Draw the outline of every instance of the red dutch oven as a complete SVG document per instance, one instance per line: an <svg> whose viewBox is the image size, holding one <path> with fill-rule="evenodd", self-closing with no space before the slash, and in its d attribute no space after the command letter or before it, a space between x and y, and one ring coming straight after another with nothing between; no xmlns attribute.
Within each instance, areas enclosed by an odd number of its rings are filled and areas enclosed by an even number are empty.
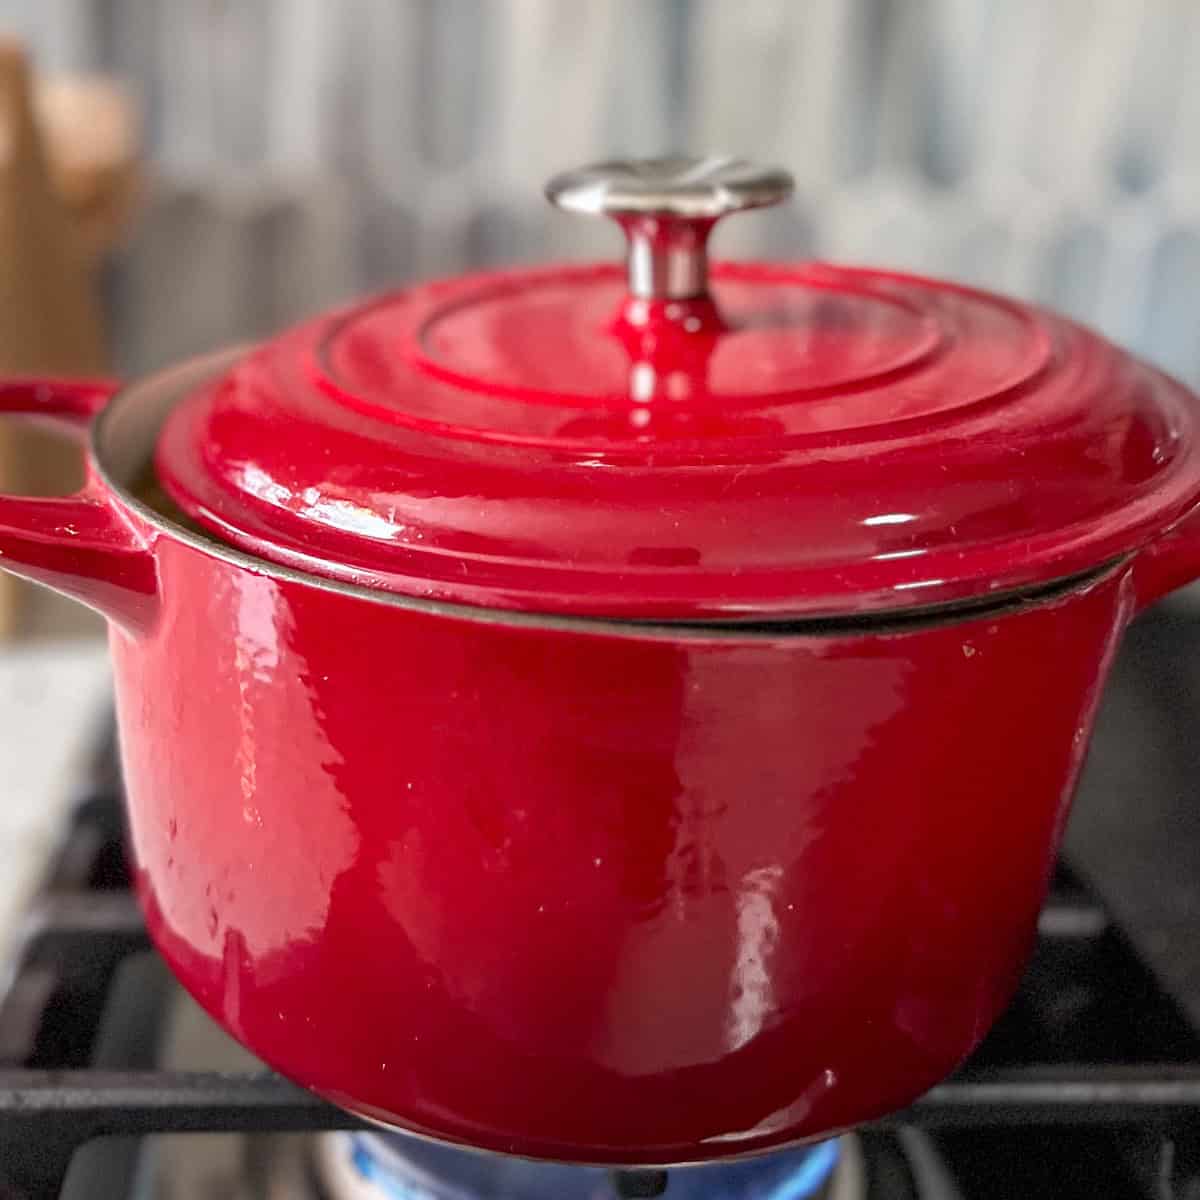
<svg viewBox="0 0 1200 1200"><path fill-rule="evenodd" d="M0 501L0 550L8 568L74 595L108 615L138 886L156 944L200 1004L262 1059L349 1110L398 1128L491 1149L570 1161L664 1164L720 1158L826 1135L906 1104L962 1061L1006 1003L1023 967L1102 685L1122 632L1140 606L1200 573L1200 406L1185 388L1065 319L976 290L897 274L819 265L705 264L705 240L719 216L784 197L788 176L723 159L603 165L557 178L547 191L562 208L616 216L628 237L628 265L555 266L429 283L327 315L254 350L221 353L121 388L23 380L3 386L3 408L89 426L90 483L75 497Z"/></svg>

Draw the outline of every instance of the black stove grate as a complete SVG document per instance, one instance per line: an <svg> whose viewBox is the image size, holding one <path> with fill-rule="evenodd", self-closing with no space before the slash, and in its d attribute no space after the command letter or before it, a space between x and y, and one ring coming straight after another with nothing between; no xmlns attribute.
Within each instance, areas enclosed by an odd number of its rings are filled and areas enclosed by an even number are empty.
<svg viewBox="0 0 1200 1200"><path fill-rule="evenodd" d="M121 792L111 731L104 738L47 879L28 916L18 958L0 1009L0 1199L59 1200L82 1175L85 1196L125 1197L136 1174L141 1136L183 1132L281 1132L354 1128L356 1120L271 1073L244 1075L173 1072L155 1067L160 1028L175 984L149 943L131 891L122 846ZM1038 947L1017 998L967 1068L906 1111L880 1124L880 1130L922 1129L950 1171L964 1200L1019 1196L1178 1198L1200 1196L1200 1039L1180 1004L1163 989L1099 899L1063 866L1041 920Z"/></svg>

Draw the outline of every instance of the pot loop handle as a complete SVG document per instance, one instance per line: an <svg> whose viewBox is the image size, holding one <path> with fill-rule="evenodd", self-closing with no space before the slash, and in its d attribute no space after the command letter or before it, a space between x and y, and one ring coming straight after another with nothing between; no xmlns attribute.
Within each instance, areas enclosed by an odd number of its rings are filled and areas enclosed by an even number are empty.
<svg viewBox="0 0 1200 1200"><path fill-rule="evenodd" d="M0 567L75 598L131 631L143 626L152 614L157 586L154 558L147 544L115 508L100 484L90 481L76 494L58 497L0 495ZM34 378L0 379L0 413L40 418L81 433L115 393L118 386L114 381Z"/></svg>
<svg viewBox="0 0 1200 1200"><path fill-rule="evenodd" d="M713 226L725 215L782 202L793 192L793 177L782 168L762 166L731 157L710 156L701 158L677 157L601 162L557 175L545 186L546 197L559 208L576 213L608 216L618 223L626 236L628 284L631 297L642 301L678 301L703 299L708 293L707 242Z"/></svg>

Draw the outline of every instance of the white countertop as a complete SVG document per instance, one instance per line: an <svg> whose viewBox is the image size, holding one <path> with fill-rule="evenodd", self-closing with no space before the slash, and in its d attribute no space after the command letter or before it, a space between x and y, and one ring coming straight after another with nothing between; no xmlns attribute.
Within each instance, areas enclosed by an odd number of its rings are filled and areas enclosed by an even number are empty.
<svg viewBox="0 0 1200 1200"><path fill-rule="evenodd" d="M70 802L76 797L81 768L99 730L111 690L106 645L101 639L80 638L60 641L35 641L0 650L0 863L0 964L8 957L15 926L33 889L40 883Z"/></svg>

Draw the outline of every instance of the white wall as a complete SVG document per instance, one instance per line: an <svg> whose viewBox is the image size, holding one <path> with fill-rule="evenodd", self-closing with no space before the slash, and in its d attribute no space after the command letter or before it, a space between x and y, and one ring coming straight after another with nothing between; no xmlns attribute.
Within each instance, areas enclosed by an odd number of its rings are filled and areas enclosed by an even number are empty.
<svg viewBox="0 0 1200 1200"><path fill-rule="evenodd" d="M599 156L674 149L717 150L780 161L797 173L800 194L791 211L735 221L719 236L718 251L874 261L982 282L1057 305L1200 383L1200 135L1200 5L1193 0L144 0L0 0L0 25L30 37L46 67L116 69L141 92L159 186L114 282L126 363L139 368L231 338L260 333L350 292L481 262L618 252L612 232L545 212L539 185L551 171Z"/></svg>

